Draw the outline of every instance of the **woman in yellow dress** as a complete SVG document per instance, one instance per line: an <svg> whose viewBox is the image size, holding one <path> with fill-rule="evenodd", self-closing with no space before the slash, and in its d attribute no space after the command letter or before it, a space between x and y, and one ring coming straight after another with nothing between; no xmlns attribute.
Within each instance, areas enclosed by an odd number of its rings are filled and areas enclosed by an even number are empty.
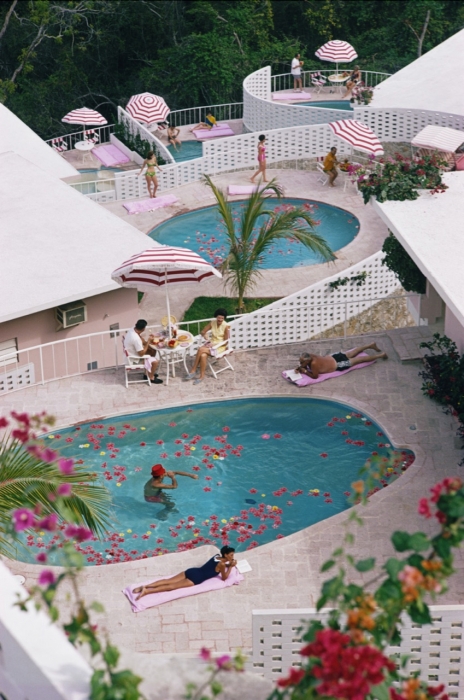
<svg viewBox="0 0 464 700"><path fill-rule="evenodd" d="M194 384L198 384L203 381L207 363L207 357L211 356L215 357L224 350L229 338L229 325L226 321L227 317L227 311L221 307L215 311L213 320L201 331L201 335L206 338L207 333L211 332L211 338L197 350L197 352L192 370L186 377L186 381L194 379ZM197 377L198 368L201 376Z"/></svg>

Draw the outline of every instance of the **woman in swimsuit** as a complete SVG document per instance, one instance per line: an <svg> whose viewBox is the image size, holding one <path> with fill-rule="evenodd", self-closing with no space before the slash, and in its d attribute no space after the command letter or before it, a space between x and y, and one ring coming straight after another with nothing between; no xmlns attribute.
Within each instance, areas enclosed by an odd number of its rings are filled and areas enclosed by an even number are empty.
<svg viewBox="0 0 464 700"><path fill-rule="evenodd" d="M146 169L145 177L150 198L156 197L156 192L158 188L158 182L155 169L156 167L161 173L161 169L158 165L157 160L155 156L153 151L150 151L147 156L138 175L142 175L141 174L146 165L147 171Z"/></svg>
<svg viewBox="0 0 464 700"><path fill-rule="evenodd" d="M346 89L346 93L343 95L342 99L346 98L351 92L353 88L361 79L361 74L359 66L355 66L355 67L352 73L349 77L345 85Z"/></svg>
<svg viewBox="0 0 464 700"><path fill-rule="evenodd" d="M161 580L142 586L138 587L133 590L133 594L139 594L135 600L138 600L146 595L175 590L186 587L198 585L209 579L213 578L219 575L223 581L227 580L233 568L237 563L233 556L235 549L229 546L225 546L220 549L221 554L213 557L206 562L203 566L195 568L190 568L179 574L173 577Z"/></svg>
<svg viewBox="0 0 464 700"><path fill-rule="evenodd" d="M258 162L259 164L258 169L251 178L251 182L254 182L255 177L260 174L263 176L263 182L269 182L266 178L266 148L265 143L266 139L265 135L260 135L258 142Z"/></svg>

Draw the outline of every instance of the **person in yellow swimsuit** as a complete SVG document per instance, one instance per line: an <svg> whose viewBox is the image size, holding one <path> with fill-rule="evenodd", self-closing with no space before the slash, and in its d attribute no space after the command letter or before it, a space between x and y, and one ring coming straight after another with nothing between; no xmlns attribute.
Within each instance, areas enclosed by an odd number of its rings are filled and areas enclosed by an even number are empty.
<svg viewBox="0 0 464 700"><path fill-rule="evenodd" d="M216 118L210 113L212 112L208 112L205 119L205 122L201 122L197 125L191 128L189 132L193 132L194 130L203 129L207 129L211 130L216 124Z"/></svg>
<svg viewBox="0 0 464 700"><path fill-rule="evenodd" d="M145 166L146 168L145 177L150 198L156 197L156 192L158 188L158 180L156 176L156 172L155 168L162 172L159 166L156 158L153 151L150 151L147 156L138 175L142 175L141 174Z"/></svg>
<svg viewBox="0 0 464 700"><path fill-rule="evenodd" d="M338 163L336 156L337 151L336 147L332 147L329 152L324 159L323 166L323 171L328 174L329 180L329 185L334 188L334 182L338 175L338 171L336 167Z"/></svg>
<svg viewBox="0 0 464 700"><path fill-rule="evenodd" d="M201 335L206 338L207 333L211 332L211 339L199 348L197 352L192 370L186 377L186 381L194 379L194 384L198 384L203 381L207 363L207 356L215 356L223 350L227 344L229 337L229 325L226 321L227 317L227 311L221 307L215 311L213 320L201 331ZM197 377L198 368L201 376Z"/></svg>

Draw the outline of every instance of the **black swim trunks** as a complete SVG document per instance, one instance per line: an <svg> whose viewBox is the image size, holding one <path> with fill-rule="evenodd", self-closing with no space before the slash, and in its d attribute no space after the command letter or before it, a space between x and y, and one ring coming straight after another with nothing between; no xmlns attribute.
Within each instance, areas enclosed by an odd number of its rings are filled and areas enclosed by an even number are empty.
<svg viewBox="0 0 464 700"><path fill-rule="evenodd" d="M336 367L337 371L341 371L347 369L351 367L350 361L346 354L342 352L339 352L331 355L338 365Z"/></svg>

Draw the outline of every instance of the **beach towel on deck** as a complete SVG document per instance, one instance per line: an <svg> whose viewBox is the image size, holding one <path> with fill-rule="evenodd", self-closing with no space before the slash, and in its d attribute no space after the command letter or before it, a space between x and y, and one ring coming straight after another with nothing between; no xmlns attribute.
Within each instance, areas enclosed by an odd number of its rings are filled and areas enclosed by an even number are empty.
<svg viewBox="0 0 464 700"><path fill-rule="evenodd" d="M151 211L177 203L179 200L174 195L171 194L167 195L162 195L158 197L135 201L127 202L123 203L124 208L125 207L129 214L136 214Z"/></svg>
<svg viewBox="0 0 464 700"><path fill-rule="evenodd" d="M198 594L209 591L219 590L239 583L245 578L241 575L235 566L228 578L224 582L219 575L207 580L202 583L197 585L165 592L149 594L137 601L135 599L137 595L132 592L134 588L165 578L165 576L154 577L148 581L133 584L128 586L122 591L129 601L133 612L140 612L152 607L174 600Z"/></svg>
<svg viewBox="0 0 464 700"><path fill-rule="evenodd" d="M317 379L312 378L306 375L300 375L300 378L295 380L287 376L287 372L292 372L293 370L282 371L282 375L284 378L300 387L319 383L331 378L335 378L352 371L363 368L374 363L375 361L367 361L341 371L337 371L320 375ZM368 358L370 356L366 353L360 353L359 356Z"/></svg>
<svg viewBox="0 0 464 700"><path fill-rule="evenodd" d="M261 189L261 185L228 185L228 195L236 195L251 194ZM263 194L267 195L271 195L275 194L273 190L264 190Z"/></svg>
<svg viewBox="0 0 464 700"><path fill-rule="evenodd" d="M198 140L220 137L229 136L235 136L234 132L229 126L229 125L224 123L215 126L211 129L197 129L192 132Z"/></svg>
<svg viewBox="0 0 464 700"><path fill-rule="evenodd" d="M291 101L304 100L308 101L311 100L311 94L307 92L303 92L299 93L295 92L281 92L277 93L272 93L272 100L283 101Z"/></svg>

